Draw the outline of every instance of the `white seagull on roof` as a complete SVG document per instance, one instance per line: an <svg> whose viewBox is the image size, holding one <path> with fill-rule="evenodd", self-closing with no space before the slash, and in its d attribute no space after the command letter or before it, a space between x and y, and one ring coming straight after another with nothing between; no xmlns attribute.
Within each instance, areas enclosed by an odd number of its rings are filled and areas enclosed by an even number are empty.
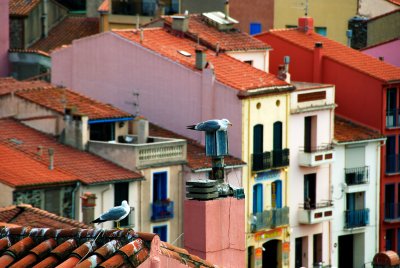
<svg viewBox="0 0 400 268"><path fill-rule="evenodd" d="M221 131L226 131L229 125L233 125L232 124L228 119L224 119L218 120L219 119L215 119L213 120L209 120L199 123L195 125L191 125L187 126L187 129L195 130L199 131L212 132L223 130Z"/></svg>
<svg viewBox="0 0 400 268"><path fill-rule="evenodd" d="M121 206L117 206L112 208L106 212L100 215L100 217L92 221L91 223L100 223L108 221L113 221L117 222L117 227L119 230L120 226L120 221L126 217L130 212L130 207L127 201L126 200L122 201L122 202Z"/></svg>

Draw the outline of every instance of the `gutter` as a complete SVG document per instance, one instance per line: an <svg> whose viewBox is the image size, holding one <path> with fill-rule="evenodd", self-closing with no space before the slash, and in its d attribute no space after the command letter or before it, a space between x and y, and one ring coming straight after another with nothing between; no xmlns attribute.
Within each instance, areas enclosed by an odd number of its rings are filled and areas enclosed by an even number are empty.
<svg viewBox="0 0 400 268"><path fill-rule="evenodd" d="M369 142L384 141L386 141L386 137L382 137L382 138L371 139L365 140L352 141L346 142L339 142L335 140L332 141L332 144L339 145L340 145L357 144Z"/></svg>
<svg viewBox="0 0 400 268"><path fill-rule="evenodd" d="M296 89L296 87L291 85L289 85L287 86L278 87L262 88L252 89L244 91L240 91L237 95L239 99L242 99L247 98L253 96L265 94L271 94L282 93L288 91L292 91Z"/></svg>

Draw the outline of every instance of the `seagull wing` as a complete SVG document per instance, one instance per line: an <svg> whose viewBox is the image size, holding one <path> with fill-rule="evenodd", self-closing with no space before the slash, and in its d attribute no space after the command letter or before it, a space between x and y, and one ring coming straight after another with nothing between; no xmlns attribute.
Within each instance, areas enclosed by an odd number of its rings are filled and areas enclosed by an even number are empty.
<svg viewBox="0 0 400 268"><path fill-rule="evenodd" d="M127 215L129 211L127 211L124 207L120 206L119 206L112 208L108 211L100 216L100 219L106 221L112 221L118 220L123 217Z"/></svg>
<svg viewBox="0 0 400 268"><path fill-rule="evenodd" d="M195 128L196 130L210 132L219 130L221 126L219 122L219 120L209 120L207 121L202 122L198 124L197 124Z"/></svg>

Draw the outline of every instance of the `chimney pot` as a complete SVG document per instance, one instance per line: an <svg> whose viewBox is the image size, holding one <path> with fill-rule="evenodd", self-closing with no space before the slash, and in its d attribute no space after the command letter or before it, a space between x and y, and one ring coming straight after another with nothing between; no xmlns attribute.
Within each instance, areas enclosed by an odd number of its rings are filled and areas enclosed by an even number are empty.
<svg viewBox="0 0 400 268"><path fill-rule="evenodd" d="M311 17L300 17L298 20L298 30L299 30L306 33L307 34L309 34L313 32L314 24L313 18Z"/></svg>
<svg viewBox="0 0 400 268"><path fill-rule="evenodd" d="M205 49L203 48L197 48L195 49L196 55L196 68L200 70L203 70L206 64L206 56Z"/></svg>
<svg viewBox="0 0 400 268"><path fill-rule="evenodd" d="M323 47L323 43L321 42L316 42L315 44L315 48L322 48Z"/></svg>
<svg viewBox="0 0 400 268"><path fill-rule="evenodd" d="M49 169L52 170L54 169L54 149L52 148L48 148L49 160L50 160L49 165Z"/></svg>
<svg viewBox="0 0 400 268"><path fill-rule="evenodd" d="M185 15L184 16L180 16L176 15L177 16L172 16L172 29L176 31L184 33L187 32L188 28L189 15L185 11Z"/></svg>
<svg viewBox="0 0 400 268"><path fill-rule="evenodd" d="M225 18L228 18L229 16L229 0L226 0L225 3Z"/></svg>

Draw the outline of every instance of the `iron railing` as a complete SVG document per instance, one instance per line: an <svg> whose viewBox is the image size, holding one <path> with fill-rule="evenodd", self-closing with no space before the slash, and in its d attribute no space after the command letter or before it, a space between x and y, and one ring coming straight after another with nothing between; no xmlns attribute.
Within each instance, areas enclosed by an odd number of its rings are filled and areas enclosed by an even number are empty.
<svg viewBox="0 0 400 268"><path fill-rule="evenodd" d="M365 209L353 210L349 210L345 211L345 227L346 229L360 227L367 226L369 223L369 209L367 208Z"/></svg>
<svg viewBox="0 0 400 268"><path fill-rule="evenodd" d="M399 127L400 125L400 116L399 118L400 110L398 109L388 109L390 110L386 110L386 127L390 128Z"/></svg>
<svg viewBox="0 0 400 268"><path fill-rule="evenodd" d="M161 200L155 202L151 204L152 209L152 213L151 220L154 221L160 221L173 218L174 216L174 202L169 200Z"/></svg>
<svg viewBox="0 0 400 268"><path fill-rule="evenodd" d="M287 149L279 150L268 151L261 153L254 153L252 156L252 171L256 172L273 168L285 167L289 165L289 149L285 148Z"/></svg>
<svg viewBox="0 0 400 268"><path fill-rule="evenodd" d="M352 185L365 184L369 182L369 166L363 166L365 167L349 168L345 168L345 181L347 185Z"/></svg>
<svg viewBox="0 0 400 268"><path fill-rule="evenodd" d="M299 204L299 207L304 209L305 210L313 210L321 208L332 207L333 205L333 200L324 200L318 203L314 202L307 202Z"/></svg>
<svg viewBox="0 0 400 268"><path fill-rule="evenodd" d="M251 214L251 228L253 232L260 231L258 230L265 229L272 229L279 226L286 225L289 223L289 207L285 207L281 208L274 208L253 214Z"/></svg>
<svg viewBox="0 0 400 268"><path fill-rule="evenodd" d="M302 151L306 153L310 153L319 152L329 151L334 149L332 144L324 144L319 146L318 146L300 147L300 151Z"/></svg>

